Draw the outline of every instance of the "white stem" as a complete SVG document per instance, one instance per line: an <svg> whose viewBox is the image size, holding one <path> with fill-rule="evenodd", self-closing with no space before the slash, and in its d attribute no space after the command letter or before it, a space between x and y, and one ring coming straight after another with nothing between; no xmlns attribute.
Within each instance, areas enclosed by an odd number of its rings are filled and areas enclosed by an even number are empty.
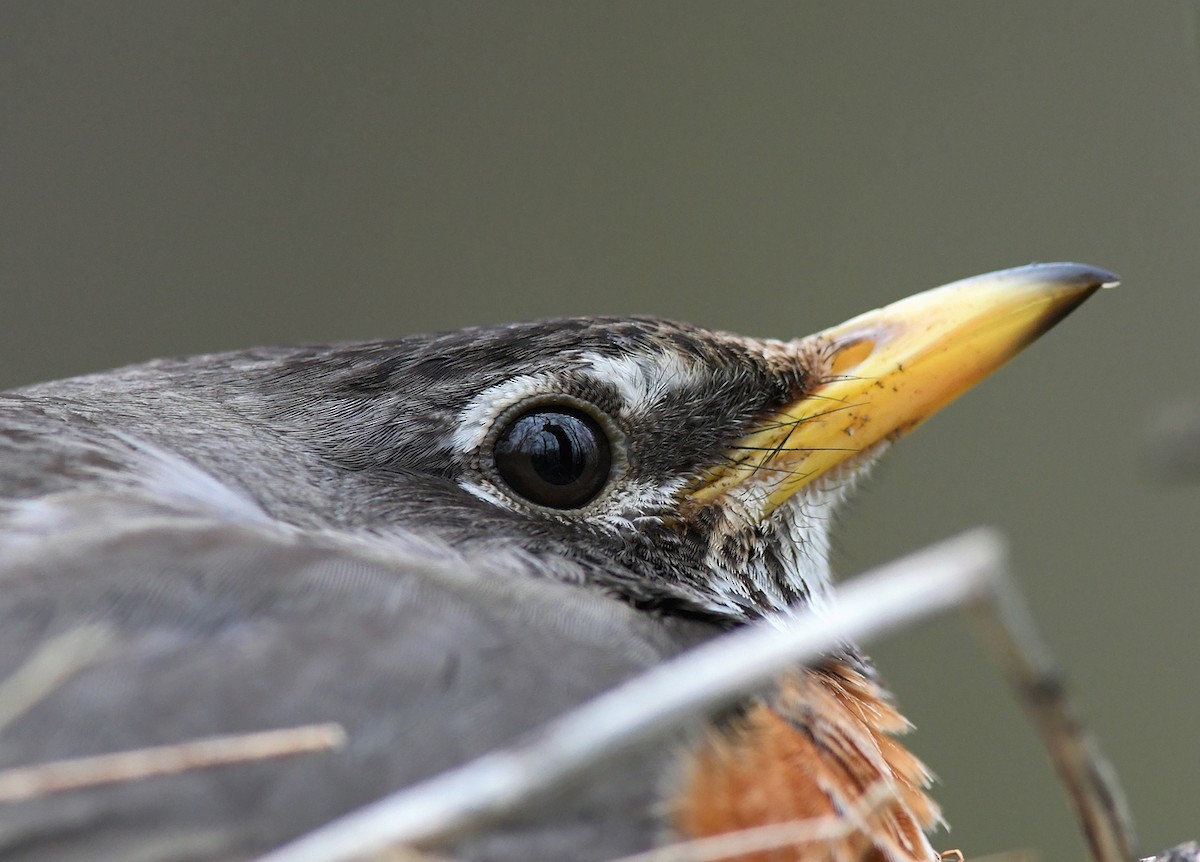
<svg viewBox="0 0 1200 862"><path fill-rule="evenodd" d="M261 858L259 862L342 862L396 845L425 843L489 822L627 746L674 729L699 714L713 710L766 685L781 672L800 663L812 661L845 642L868 640L919 619L988 597L997 578L1003 577L1004 544L995 532L979 528L883 566L845 585L821 612L809 610L747 626L664 663L552 721L513 746L489 754L365 806Z"/></svg>

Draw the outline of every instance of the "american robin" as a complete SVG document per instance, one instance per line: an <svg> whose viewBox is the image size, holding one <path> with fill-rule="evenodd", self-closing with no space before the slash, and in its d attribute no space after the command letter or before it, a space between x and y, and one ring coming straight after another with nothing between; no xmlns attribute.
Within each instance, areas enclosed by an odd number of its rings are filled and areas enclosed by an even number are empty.
<svg viewBox="0 0 1200 862"><path fill-rule="evenodd" d="M666 658L747 621L829 601L829 516L887 444L997 367L1115 277L1082 264L1048 264L1015 269L938 288L795 342L749 339L652 318L581 318L473 329L385 342L252 350L146 364L9 392L0 401L0 680L23 680L47 644L81 628L103 632L102 646L0 717L0 769L325 721L346 732L341 749L38 794L0 804L0 856L23 859L220 860L249 858L364 803L488 751ZM862 654L849 644L817 666L788 672L767 692L658 743L617 753L570 789L437 851L457 859L601 861L669 842L787 821L840 817L853 822L839 834L740 859L934 860L925 831L939 820L924 766L894 738L908 727Z"/></svg>

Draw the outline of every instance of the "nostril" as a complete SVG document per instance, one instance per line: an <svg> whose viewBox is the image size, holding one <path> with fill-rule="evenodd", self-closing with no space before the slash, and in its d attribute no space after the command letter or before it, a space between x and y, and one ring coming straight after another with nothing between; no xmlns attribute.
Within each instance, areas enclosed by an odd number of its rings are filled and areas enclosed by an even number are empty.
<svg viewBox="0 0 1200 862"><path fill-rule="evenodd" d="M875 340L871 338L863 338L839 348L830 361L829 373L833 375L849 374L871 355L875 348L876 344Z"/></svg>

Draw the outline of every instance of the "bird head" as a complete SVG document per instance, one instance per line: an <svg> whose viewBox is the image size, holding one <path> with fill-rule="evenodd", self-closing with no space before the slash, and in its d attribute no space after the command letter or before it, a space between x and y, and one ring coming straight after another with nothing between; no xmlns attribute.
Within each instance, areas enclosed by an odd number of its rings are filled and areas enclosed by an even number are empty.
<svg viewBox="0 0 1200 862"><path fill-rule="evenodd" d="M946 285L794 341L752 339L652 318L577 318L473 329L375 344L325 348L292 355L269 370L270 419L339 471L325 486L338 497L339 526L390 536L420 536L453 554L604 589L638 606L729 623L820 601L829 586L829 532L832 511L886 446L1002 364L1114 277L1103 271L1069 263L1020 268Z"/></svg>

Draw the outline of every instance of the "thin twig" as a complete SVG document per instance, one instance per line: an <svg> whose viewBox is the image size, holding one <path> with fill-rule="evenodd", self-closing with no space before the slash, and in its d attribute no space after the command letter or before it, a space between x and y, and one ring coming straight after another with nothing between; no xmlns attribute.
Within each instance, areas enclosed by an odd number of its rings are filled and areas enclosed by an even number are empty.
<svg viewBox="0 0 1200 862"><path fill-rule="evenodd" d="M1053 657L1045 645L1016 586L1006 576L994 579L989 601L974 606L974 616L999 662L1006 670L1019 699L1042 736L1043 742L1075 809L1095 862L1126 862L1134 858L1134 839L1131 815L1115 773L1088 730L1082 725Z"/></svg>
<svg viewBox="0 0 1200 862"><path fill-rule="evenodd" d="M693 718L761 688L781 672L800 663L814 660L845 641L872 638L916 620L981 599L1003 567L1003 543L993 531L976 530L889 564L844 586L826 609L797 611L792 617L772 619L723 636L643 674L546 725L523 742L494 752L379 800L261 858L260 862L342 862L398 844L430 843L489 823L627 746L670 731Z"/></svg>
<svg viewBox="0 0 1200 862"><path fill-rule="evenodd" d="M1038 862L1037 852L1030 848L1018 848L1018 849L1002 851L971 857L967 862Z"/></svg>
<svg viewBox="0 0 1200 862"><path fill-rule="evenodd" d="M169 745L66 760L61 760L0 771L0 803L14 802L66 791L162 776L223 765L243 763L334 749L345 743L345 731L337 723L323 723L251 733L204 738Z"/></svg>

